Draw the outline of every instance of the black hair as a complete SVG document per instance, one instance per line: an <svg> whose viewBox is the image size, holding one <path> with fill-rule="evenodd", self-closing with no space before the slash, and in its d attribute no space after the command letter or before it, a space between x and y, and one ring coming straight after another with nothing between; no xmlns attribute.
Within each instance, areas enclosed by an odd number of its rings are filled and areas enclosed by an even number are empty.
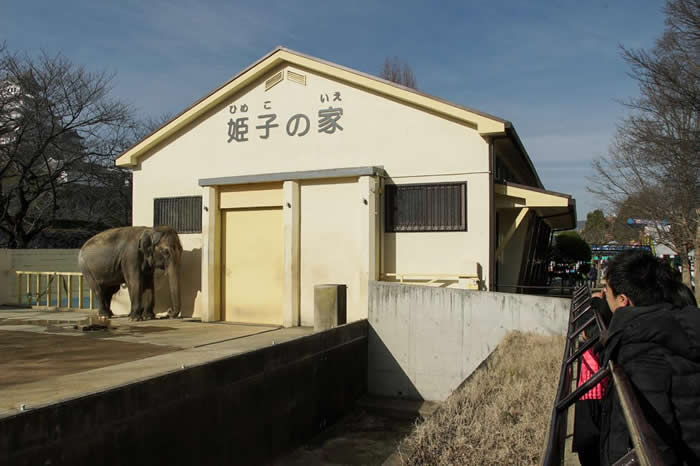
<svg viewBox="0 0 700 466"><path fill-rule="evenodd" d="M688 286L681 282L677 281L669 286L667 290L667 295L665 301L672 303L676 307L692 306L697 307L697 303L692 291Z"/></svg>
<svg viewBox="0 0 700 466"><path fill-rule="evenodd" d="M606 276L606 282L615 295L624 294L630 299L634 306L648 306L666 301L673 294L668 291L678 282L671 267L664 261L643 250L627 250L617 255L609 261Z"/></svg>

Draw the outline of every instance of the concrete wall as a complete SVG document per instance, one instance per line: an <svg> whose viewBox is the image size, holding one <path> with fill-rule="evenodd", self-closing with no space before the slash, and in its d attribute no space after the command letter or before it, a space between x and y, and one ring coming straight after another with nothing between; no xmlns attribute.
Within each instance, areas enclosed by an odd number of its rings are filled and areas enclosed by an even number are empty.
<svg viewBox="0 0 700 466"><path fill-rule="evenodd" d="M299 445L339 418L367 389L367 321L361 321L259 350L234 356L88 396L28 411L0 420L0 463L16 466L43 465L134 465L149 464L188 465L259 464Z"/></svg>
<svg viewBox="0 0 700 466"><path fill-rule="evenodd" d="M503 293L404 285L380 282L370 282L369 319L370 326L369 347L369 392L377 395L432 400L444 400L492 353L506 333L513 330L527 331L547 335L566 335L570 299L565 299Z"/></svg>
<svg viewBox="0 0 700 466"><path fill-rule="evenodd" d="M0 249L0 304L17 304L17 286L16 271L32 271L79 272L77 260L79 249Z"/></svg>

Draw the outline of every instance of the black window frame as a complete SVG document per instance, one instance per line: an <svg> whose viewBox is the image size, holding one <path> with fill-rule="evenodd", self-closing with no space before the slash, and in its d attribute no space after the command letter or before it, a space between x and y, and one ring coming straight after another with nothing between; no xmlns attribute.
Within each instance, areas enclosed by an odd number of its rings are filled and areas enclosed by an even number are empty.
<svg viewBox="0 0 700 466"><path fill-rule="evenodd" d="M468 232L467 191L467 181L459 182L420 183L414 184L385 184L384 189L384 227L386 233L416 233L439 232ZM460 187L460 205L456 214L463 219L458 226L455 222L451 226L444 222L438 226L435 221L428 221L428 216L436 215L427 212L429 199L422 200L414 198L413 202L422 202L422 206L417 205L413 208L418 209L417 216L422 216L424 221L422 225L418 223L401 225L396 225L395 208L396 196L402 191L417 191L426 187L426 198L430 188L448 188ZM442 203L439 208L448 210L449 206ZM445 211L438 215L447 216ZM435 201L440 202L440 198Z"/></svg>
<svg viewBox="0 0 700 466"><path fill-rule="evenodd" d="M154 198L153 223L154 227L165 225L172 227L180 234L194 234L202 232L202 195L198 196L188 196L166 197ZM164 203L170 203L175 205L175 212L172 214L165 214L163 219L158 218L160 212L163 217L162 210L159 210L159 202ZM183 216L177 205L178 200L184 203L187 201L194 201L191 206L184 206L181 208L187 208L192 209L189 218L182 219ZM186 220L190 221L189 225Z"/></svg>

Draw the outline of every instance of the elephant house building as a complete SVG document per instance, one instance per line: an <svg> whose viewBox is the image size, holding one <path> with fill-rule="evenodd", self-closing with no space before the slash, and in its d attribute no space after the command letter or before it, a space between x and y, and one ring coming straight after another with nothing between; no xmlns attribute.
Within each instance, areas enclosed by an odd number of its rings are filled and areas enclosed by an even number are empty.
<svg viewBox="0 0 700 466"><path fill-rule="evenodd" d="M547 265L544 258L553 231L574 228L576 221L575 199L568 195L546 191L512 123L384 80L284 48L277 48L161 127L120 156L116 165L133 170L133 225L170 225L178 231L184 249L180 276L183 314L207 321L224 321L287 326L313 326L315 284L347 284L347 321L368 317L368 281L378 280L489 291L519 292L544 283ZM157 313L168 309L167 280L157 280Z"/></svg>

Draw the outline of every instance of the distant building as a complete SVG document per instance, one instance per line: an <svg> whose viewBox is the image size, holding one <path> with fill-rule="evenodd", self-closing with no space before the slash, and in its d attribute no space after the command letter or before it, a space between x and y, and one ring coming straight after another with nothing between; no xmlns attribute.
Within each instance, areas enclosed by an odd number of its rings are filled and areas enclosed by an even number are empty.
<svg viewBox="0 0 700 466"><path fill-rule="evenodd" d="M15 133L18 128L12 123L19 118L20 114L18 110L22 102L21 93L21 89L19 85L3 80L0 84L0 146L5 145L13 141L15 137Z"/></svg>

